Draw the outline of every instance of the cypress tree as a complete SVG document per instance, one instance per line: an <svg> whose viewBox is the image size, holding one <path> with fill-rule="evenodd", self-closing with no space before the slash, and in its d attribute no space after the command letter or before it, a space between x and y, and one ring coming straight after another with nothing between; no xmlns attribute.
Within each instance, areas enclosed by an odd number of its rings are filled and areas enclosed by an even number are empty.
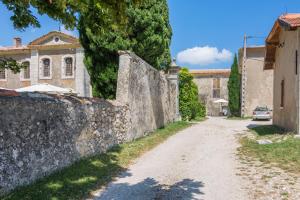
<svg viewBox="0 0 300 200"><path fill-rule="evenodd" d="M238 64L237 57L235 54L233 65L232 63L231 69L231 73L229 79L228 85L229 101L229 107L231 115L232 116L239 117L240 115L240 104L241 106L240 99L240 90L241 78L238 69Z"/></svg>

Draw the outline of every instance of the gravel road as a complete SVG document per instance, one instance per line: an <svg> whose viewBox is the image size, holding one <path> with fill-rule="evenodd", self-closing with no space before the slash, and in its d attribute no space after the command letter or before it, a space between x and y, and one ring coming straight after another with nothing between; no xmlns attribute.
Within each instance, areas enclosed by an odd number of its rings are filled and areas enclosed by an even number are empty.
<svg viewBox="0 0 300 200"><path fill-rule="evenodd" d="M94 193L94 200L139 200L192 199L215 200L248 200L248 194L245 190L245 183L242 178L236 175L239 162L235 154L238 143L235 135L246 130L248 125L258 124L249 120L229 120L222 118L211 118L206 121L202 122L182 131L154 149L136 160L134 164L125 172L113 182L109 184L106 188Z"/></svg>

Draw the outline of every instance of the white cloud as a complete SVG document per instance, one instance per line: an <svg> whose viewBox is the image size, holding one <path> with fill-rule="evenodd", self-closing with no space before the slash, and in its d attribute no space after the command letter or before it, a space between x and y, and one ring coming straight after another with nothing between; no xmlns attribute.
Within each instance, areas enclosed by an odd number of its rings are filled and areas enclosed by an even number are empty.
<svg viewBox="0 0 300 200"><path fill-rule="evenodd" d="M231 60L233 56L232 52L226 49L221 50L220 52L216 47L204 46L202 47L196 47L184 50L184 51L179 52L177 56L177 60L181 63L195 65L207 65L216 63L221 62L226 62Z"/></svg>

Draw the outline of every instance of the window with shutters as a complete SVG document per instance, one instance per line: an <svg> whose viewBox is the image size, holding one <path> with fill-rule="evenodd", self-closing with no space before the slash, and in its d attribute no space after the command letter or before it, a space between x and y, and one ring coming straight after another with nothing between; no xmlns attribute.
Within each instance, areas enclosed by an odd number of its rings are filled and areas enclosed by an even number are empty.
<svg viewBox="0 0 300 200"><path fill-rule="evenodd" d="M220 78L214 78L213 81L213 98L220 98Z"/></svg>
<svg viewBox="0 0 300 200"><path fill-rule="evenodd" d="M75 70L74 63L74 57L71 55L66 55L62 57L62 71L61 69L62 77L63 79L67 79L74 78L74 68Z"/></svg>
<svg viewBox="0 0 300 200"><path fill-rule="evenodd" d="M30 80L30 62L28 61L26 61L22 63L24 65L22 66L26 66L21 70L21 80Z"/></svg>
<svg viewBox="0 0 300 200"><path fill-rule="evenodd" d="M0 69L0 81L6 81L7 76L7 72L6 69Z"/></svg>

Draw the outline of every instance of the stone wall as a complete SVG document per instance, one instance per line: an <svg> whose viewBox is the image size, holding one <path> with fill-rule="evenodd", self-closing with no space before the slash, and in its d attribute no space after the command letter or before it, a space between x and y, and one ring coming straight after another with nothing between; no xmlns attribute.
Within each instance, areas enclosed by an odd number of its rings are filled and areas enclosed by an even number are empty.
<svg viewBox="0 0 300 200"><path fill-rule="evenodd" d="M20 185L24 185L73 163L81 158L104 152L113 146L143 136L176 119L176 85L170 82L165 74L156 70L134 54L129 52L123 52L120 57L120 65L118 83L117 101L110 101L98 99L61 96L33 93L18 93L10 91L0 91L0 195Z"/></svg>

